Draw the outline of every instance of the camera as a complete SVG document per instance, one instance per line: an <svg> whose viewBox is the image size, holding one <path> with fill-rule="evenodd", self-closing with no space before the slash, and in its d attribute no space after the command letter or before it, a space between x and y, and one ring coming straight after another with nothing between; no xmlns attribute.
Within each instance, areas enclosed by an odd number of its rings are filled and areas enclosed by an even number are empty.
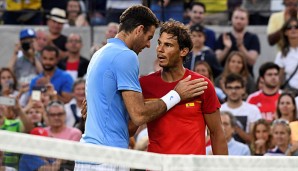
<svg viewBox="0 0 298 171"><path fill-rule="evenodd" d="M31 44L30 42L22 42L21 45L22 49L27 52L28 51L29 51Z"/></svg>

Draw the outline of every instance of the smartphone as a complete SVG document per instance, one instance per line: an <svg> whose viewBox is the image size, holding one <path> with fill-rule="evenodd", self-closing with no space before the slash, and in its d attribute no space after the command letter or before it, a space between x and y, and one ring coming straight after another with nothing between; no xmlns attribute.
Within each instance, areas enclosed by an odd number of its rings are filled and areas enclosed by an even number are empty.
<svg viewBox="0 0 298 171"><path fill-rule="evenodd" d="M31 99L33 100L40 101L41 99L41 91L39 90L32 90Z"/></svg>
<svg viewBox="0 0 298 171"><path fill-rule="evenodd" d="M0 96L0 104L2 105L11 106L15 106L16 102L14 98L8 97Z"/></svg>

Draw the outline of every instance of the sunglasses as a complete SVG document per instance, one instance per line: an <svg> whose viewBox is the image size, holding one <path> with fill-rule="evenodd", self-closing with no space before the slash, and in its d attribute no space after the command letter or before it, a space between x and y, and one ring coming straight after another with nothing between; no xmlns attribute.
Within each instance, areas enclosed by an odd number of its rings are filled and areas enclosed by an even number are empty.
<svg viewBox="0 0 298 171"><path fill-rule="evenodd" d="M284 119L277 119L275 120L274 120L272 124L274 124L272 125L280 124L284 125L289 126L289 121L288 121Z"/></svg>
<svg viewBox="0 0 298 171"><path fill-rule="evenodd" d="M289 25L285 28L288 30L290 30L294 28L294 29L298 29L298 25Z"/></svg>

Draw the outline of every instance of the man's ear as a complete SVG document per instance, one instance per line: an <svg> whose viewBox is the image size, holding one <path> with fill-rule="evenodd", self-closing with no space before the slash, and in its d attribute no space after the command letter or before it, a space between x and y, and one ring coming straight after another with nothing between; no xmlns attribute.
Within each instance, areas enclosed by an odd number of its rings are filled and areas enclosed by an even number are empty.
<svg viewBox="0 0 298 171"><path fill-rule="evenodd" d="M189 48L182 48L184 49L180 50L180 56L184 57L188 55L189 51Z"/></svg>
<svg viewBox="0 0 298 171"><path fill-rule="evenodd" d="M135 34L143 34L144 32L144 26L142 25L140 25L136 27L134 31L135 31Z"/></svg>

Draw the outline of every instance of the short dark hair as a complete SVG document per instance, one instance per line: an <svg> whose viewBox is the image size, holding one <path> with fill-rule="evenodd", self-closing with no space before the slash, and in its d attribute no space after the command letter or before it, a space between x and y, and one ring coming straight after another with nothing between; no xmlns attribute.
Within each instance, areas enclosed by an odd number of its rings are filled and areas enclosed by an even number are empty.
<svg viewBox="0 0 298 171"><path fill-rule="evenodd" d="M45 46L41 51L41 56L45 50L46 51L55 52L55 56L58 57L59 55L59 51L56 47L52 46Z"/></svg>
<svg viewBox="0 0 298 171"><path fill-rule="evenodd" d="M278 72L280 71L280 67L276 64L272 62L267 62L263 64L262 64L259 70L259 75L260 77L264 77L265 74L267 70L271 69L275 69L279 71Z"/></svg>
<svg viewBox="0 0 298 171"><path fill-rule="evenodd" d="M192 3L191 4L190 9L192 10L194 6L197 6L195 5L200 6L203 8L204 12L206 12L206 7L204 3L198 2L194 2Z"/></svg>
<svg viewBox="0 0 298 171"><path fill-rule="evenodd" d="M134 30L134 29L140 25L143 25L144 27L144 32L146 33L149 29L151 26L155 26L157 28L159 25L159 21L156 17L154 13L147 7L142 5L135 5L125 10L120 17L119 33L121 30L129 33Z"/></svg>
<svg viewBox="0 0 298 171"><path fill-rule="evenodd" d="M191 51L193 44L189 33L189 29L182 23L178 21L172 20L174 19L170 19L169 21L162 23L159 36L160 35L163 33L171 34L174 36L172 37L177 37L177 39L179 46L180 50L187 48Z"/></svg>
<svg viewBox="0 0 298 171"><path fill-rule="evenodd" d="M229 84L233 82L239 82L243 88L244 86L245 88L245 82L241 75L234 73L230 73L232 74L228 74L225 80L225 83L224 84L226 88L228 83Z"/></svg>

